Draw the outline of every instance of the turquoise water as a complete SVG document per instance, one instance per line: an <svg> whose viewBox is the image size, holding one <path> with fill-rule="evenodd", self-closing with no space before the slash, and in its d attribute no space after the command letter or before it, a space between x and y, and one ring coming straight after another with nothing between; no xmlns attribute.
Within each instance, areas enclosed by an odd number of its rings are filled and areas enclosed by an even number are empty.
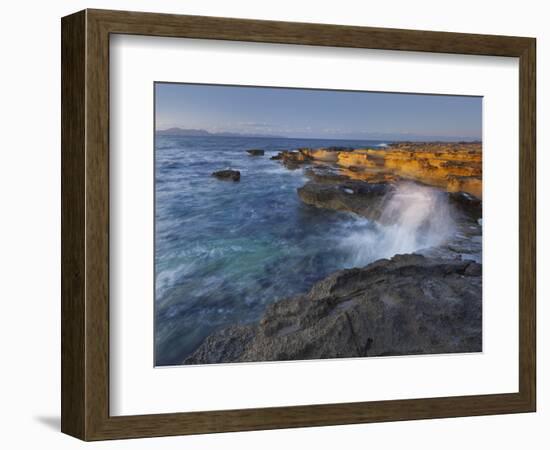
<svg viewBox="0 0 550 450"><path fill-rule="evenodd" d="M155 365L178 365L211 333L220 327L257 320L270 302L309 290L312 284L334 271L357 264L351 247L343 244L343 238L372 226L365 220L351 214L321 210L305 205L299 199L295 191L307 181L302 169L289 170L269 158L281 150L305 147L342 146L383 146L383 141L357 141L222 137L181 137L160 135L156 138L155 161L156 180L155 185ZM211 176L212 171L233 167L241 172L241 182L221 181ZM252 148L265 149L265 156L252 157L245 152Z"/></svg>

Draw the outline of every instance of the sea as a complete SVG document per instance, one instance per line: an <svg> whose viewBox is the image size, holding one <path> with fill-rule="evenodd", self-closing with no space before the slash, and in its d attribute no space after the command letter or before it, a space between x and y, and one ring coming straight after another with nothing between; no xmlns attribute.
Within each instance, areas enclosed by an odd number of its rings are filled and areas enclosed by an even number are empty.
<svg viewBox="0 0 550 450"><path fill-rule="evenodd" d="M258 321L270 303L308 291L314 283L337 270L365 265L381 257L388 257L400 251L411 251L422 244L409 241L410 230L395 230L407 238L400 249L382 244L388 237L379 226L351 213L323 210L301 203L296 190L308 181L303 169L289 170L278 161L269 159L280 151L308 147L386 147L388 141L225 137L192 137L156 135L155 144L155 366L179 365L212 333L224 327ZM222 181L210 175L220 169L239 169L241 176L240 182ZM264 149L265 156L251 156L245 151L253 148Z"/></svg>

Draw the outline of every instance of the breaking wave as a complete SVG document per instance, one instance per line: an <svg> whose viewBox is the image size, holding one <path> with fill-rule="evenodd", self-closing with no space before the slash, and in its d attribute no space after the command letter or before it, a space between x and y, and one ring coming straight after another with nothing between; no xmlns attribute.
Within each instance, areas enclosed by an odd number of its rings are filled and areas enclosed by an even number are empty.
<svg viewBox="0 0 550 450"><path fill-rule="evenodd" d="M390 257L396 254L410 253L422 249L441 245L453 235L455 227L451 214L447 196L442 192L432 188L411 183L402 183L386 197L379 224L365 220L362 229L353 231L343 239L342 245L351 255L350 265L365 265L377 259Z"/></svg>

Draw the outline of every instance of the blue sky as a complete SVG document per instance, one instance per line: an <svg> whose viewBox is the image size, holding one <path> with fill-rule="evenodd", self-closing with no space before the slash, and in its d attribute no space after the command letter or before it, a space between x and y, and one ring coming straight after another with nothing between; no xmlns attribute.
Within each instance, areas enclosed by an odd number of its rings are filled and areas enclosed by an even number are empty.
<svg viewBox="0 0 550 450"><path fill-rule="evenodd" d="M156 130L174 127L204 129L211 132L233 132L247 134L264 134L303 138L360 139L407 139L434 140L481 139L482 127L482 98L478 97L319 90L208 85L165 83L156 83Z"/></svg>

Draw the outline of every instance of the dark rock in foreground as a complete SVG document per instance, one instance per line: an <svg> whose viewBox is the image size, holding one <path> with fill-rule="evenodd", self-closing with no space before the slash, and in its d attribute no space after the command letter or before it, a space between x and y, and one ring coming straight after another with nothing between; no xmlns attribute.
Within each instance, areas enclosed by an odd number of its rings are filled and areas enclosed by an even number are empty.
<svg viewBox="0 0 550 450"><path fill-rule="evenodd" d="M418 255L398 255L389 260L379 260L363 268L338 271L314 285L308 293L276 302L268 307L261 321L256 324L233 326L221 330L209 336L195 352L185 360L183 364L196 364L314 359L419 354L477 352L482 351L482 288L481 265L476 262L430 258Z"/></svg>
<svg viewBox="0 0 550 450"><path fill-rule="evenodd" d="M247 153L252 156L263 156L264 154L264 150L260 149L249 149L251 150L247 150Z"/></svg>
<svg viewBox="0 0 550 450"><path fill-rule="evenodd" d="M240 181L240 172L236 170L232 170L228 169L226 170L222 170L211 173L213 174L211 175L219 179L225 180Z"/></svg>

